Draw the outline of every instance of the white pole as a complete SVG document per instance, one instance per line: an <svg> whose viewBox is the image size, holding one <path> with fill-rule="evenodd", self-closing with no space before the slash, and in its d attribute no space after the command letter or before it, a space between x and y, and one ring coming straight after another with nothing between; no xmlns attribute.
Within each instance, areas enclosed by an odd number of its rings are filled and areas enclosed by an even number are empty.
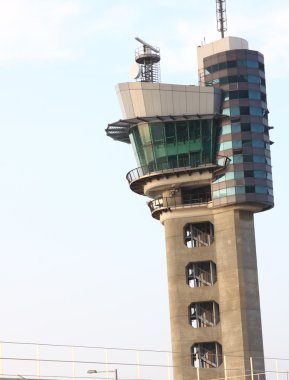
<svg viewBox="0 0 289 380"><path fill-rule="evenodd" d="M278 362L278 361L277 359L275 364L276 366L276 380L280 379L279 378Z"/></svg>
<svg viewBox="0 0 289 380"><path fill-rule="evenodd" d="M137 365L138 363L137 368L137 374L139 380L141 378L140 369L140 354L138 350L137 353Z"/></svg>
<svg viewBox="0 0 289 380"><path fill-rule="evenodd" d="M39 380L40 378L40 358L39 345L36 345L36 376Z"/></svg>
<svg viewBox="0 0 289 380"><path fill-rule="evenodd" d="M75 361L75 349L76 348L72 347L72 377L75 378L75 374L76 370L75 365L76 364Z"/></svg>
<svg viewBox="0 0 289 380"><path fill-rule="evenodd" d="M3 375L3 358L2 360L3 354L2 343L0 343L0 375Z"/></svg>
<svg viewBox="0 0 289 380"><path fill-rule="evenodd" d="M250 364L251 376L251 380L254 380L254 374L253 363L253 359L254 358L250 357Z"/></svg>
<svg viewBox="0 0 289 380"><path fill-rule="evenodd" d="M224 370L225 380L227 380L227 363L226 356L224 356Z"/></svg>
<svg viewBox="0 0 289 380"><path fill-rule="evenodd" d="M200 365L199 354L197 351L196 356L196 361L194 362L198 362L197 373L197 380L200 380L200 374L199 367Z"/></svg>
<svg viewBox="0 0 289 380"><path fill-rule="evenodd" d="M107 380L109 376L108 361L108 351L106 348L105 353L105 363L106 375Z"/></svg>
<svg viewBox="0 0 289 380"><path fill-rule="evenodd" d="M168 380L171 380L171 375L170 360L170 353L167 353L167 362L168 376Z"/></svg>

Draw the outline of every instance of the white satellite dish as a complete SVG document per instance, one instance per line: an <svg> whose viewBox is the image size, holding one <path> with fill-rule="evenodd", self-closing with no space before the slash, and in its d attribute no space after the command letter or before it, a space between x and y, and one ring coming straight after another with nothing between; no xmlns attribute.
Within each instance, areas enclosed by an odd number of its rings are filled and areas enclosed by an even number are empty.
<svg viewBox="0 0 289 380"><path fill-rule="evenodd" d="M139 64L135 63L131 66L130 70L130 74L131 78L136 79L138 79L140 77L141 73L141 69Z"/></svg>

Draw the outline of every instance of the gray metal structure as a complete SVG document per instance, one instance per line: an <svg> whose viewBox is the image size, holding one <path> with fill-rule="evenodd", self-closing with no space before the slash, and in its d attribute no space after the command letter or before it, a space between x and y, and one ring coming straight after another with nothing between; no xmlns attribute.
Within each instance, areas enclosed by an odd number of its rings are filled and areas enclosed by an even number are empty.
<svg viewBox="0 0 289 380"><path fill-rule="evenodd" d="M140 74L136 79L142 82L149 82L158 83L160 80L160 71L159 67L160 57L160 49L149 44L140 38L139 37L135 37L136 40L142 44L141 48L136 49L135 54L135 61L139 66L140 70Z"/></svg>
<svg viewBox="0 0 289 380"><path fill-rule="evenodd" d="M224 0L216 0L216 9L217 25L217 29L220 33L221 31L221 37L224 38L224 32L227 31L227 26L226 7L226 1Z"/></svg>

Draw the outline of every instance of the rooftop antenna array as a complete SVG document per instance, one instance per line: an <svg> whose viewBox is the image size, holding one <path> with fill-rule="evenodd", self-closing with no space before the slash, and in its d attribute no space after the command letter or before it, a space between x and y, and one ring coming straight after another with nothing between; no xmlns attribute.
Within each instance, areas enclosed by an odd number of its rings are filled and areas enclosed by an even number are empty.
<svg viewBox="0 0 289 380"><path fill-rule="evenodd" d="M135 59L136 63L132 66L131 71L131 76L135 79L142 82L160 82L160 72L159 68L160 54L160 49L149 44L140 38L139 37L135 37L136 40L142 44L142 47L136 49L135 54Z"/></svg>
<svg viewBox="0 0 289 380"><path fill-rule="evenodd" d="M216 0L216 8L217 26L217 30L222 33L221 34L222 38L224 38L224 32L227 31L227 26L226 7L226 1L224 0Z"/></svg>

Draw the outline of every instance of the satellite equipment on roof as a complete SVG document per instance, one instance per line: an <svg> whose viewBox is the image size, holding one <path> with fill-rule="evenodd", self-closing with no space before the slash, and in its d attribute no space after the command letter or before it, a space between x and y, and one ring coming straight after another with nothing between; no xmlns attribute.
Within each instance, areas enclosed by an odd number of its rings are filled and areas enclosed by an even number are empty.
<svg viewBox="0 0 289 380"><path fill-rule="evenodd" d="M224 32L227 31L227 26L226 7L226 1L224 0L216 0L216 8L217 26L217 30L222 33L221 34L222 38L224 38Z"/></svg>
<svg viewBox="0 0 289 380"><path fill-rule="evenodd" d="M160 72L159 68L160 56L160 49L149 44L140 38L139 37L135 37L136 40L142 44L142 47L136 49L135 55L135 59L136 63L132 65L130 72L132 78L142 82L160 82Z"/></svg>
<svg viewBox="0 0 289 380"><path fill-rule="evenodd" d="M134 63L134 65L133 63L130 69L130 76L134 79L136 80L140 78L141 74L141 68L139 64L138 63Z"/></svg>

